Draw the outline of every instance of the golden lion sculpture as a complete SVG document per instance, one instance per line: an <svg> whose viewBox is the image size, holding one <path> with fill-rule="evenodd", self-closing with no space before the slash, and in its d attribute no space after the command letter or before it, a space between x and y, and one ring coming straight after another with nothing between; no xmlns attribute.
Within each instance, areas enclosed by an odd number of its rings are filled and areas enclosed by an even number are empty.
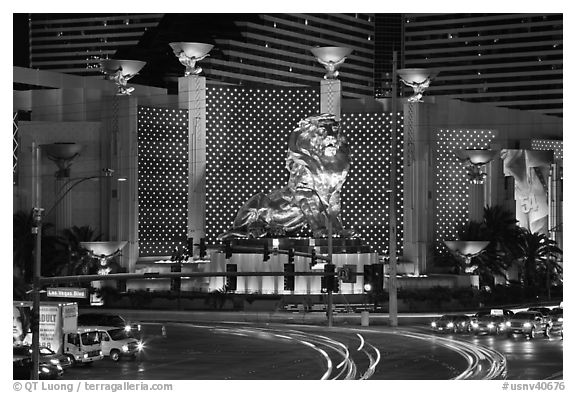
<svg viewBox="0 0 576 393"><path fill-rule="evenodd" d="M315 115L300 121L298 127L289 136L286 167L290 173L288 184L267 194L261 193L252 196L239 210L231 228L227 232L220 235L218 239L242 238L281 237L302 227L308 225L315 237L325 237L328 233L327 223L332 223L333 233L342 237L351 237L355 231L344 229L339 217L341 208L340 192L348 173L350 165L350 151L345 137L341 132L340 125L332 114Z"/></svg>

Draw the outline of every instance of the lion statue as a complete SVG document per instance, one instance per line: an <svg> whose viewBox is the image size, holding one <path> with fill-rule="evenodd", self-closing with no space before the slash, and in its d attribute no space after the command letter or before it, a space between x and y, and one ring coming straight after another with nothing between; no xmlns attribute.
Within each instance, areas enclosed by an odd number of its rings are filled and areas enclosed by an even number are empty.
<svg viewBox="0 0 576 393"><path fill-rule="evenodd" d="M350 151L346 140L335 117L329 114L319 114L300 121L298 127L289 135L286 167L290 173L288 184L267 194L261 193L252 196L239 210L231 228L218 237L222 240L238 238L282 237L307 225L315 237L326 237L328 233L328 223L332 224L333 233L342 237L353 237L355 231L344 229L339 217L341 208L340 191L346 179L350 166Z"/></svg>

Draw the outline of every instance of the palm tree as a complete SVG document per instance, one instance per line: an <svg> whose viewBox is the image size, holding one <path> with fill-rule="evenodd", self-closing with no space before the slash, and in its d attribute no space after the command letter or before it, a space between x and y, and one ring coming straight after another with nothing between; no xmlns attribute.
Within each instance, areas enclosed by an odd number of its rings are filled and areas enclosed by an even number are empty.
<svg viewBox="0 0 576 393"><path fill-rule="evenodd" d="M478 265L476 272L480 277L481 282L487 285L493 285L495 276L506 278L506 271L512 263L522 253L517 244L518 244L519 229L517 225L517 221L512 213L499 206L487 207L484 210L483 218L482 222L470 222L463 226L459 232L459 236L460 240L471 240L488 241L490 242L483 252L473 259Z"/></svg>
<svg viewBox="0 0 576 393"><path fill-rule="evenodd" d="M524 254L521 259L523 263L522 270L524 284L528 287L537 287L545 286L550 298L550 289L551 281L561 279L562 273L562 267L557 262L563 251L558 247L556 242L545 235L541 233L533 233L526 229L522 228L519 246Z"/></svg>
<svg viewBox="0 0 576 393"><path fill-rule="evenodd" d="M60 265L59 270L62 275L72 275L89 274L93 272L96 268L95 262L86 249L79 244L82 242L100 241L102 234L96 234L96 232L91 226L73 226L70 228L64 229L62 232L67 245L69 255L65 263Z"/></svg>
<svg viewBox="0 0 576 393"><path fill-rule="evenodd" d="M18 211L13 216L13 271L15 276L22 277L23 281L30 283L32 279L32 269L34 256L35 242L35 236L32 232L34 225L33 211L28 212ZM53 234L53 225L49 223L42 223L42 250L41 254L42 266L42 275L49 275L54 274L55 268L59 261L65 258L65 247L62 238L57 235Z"/></svg>

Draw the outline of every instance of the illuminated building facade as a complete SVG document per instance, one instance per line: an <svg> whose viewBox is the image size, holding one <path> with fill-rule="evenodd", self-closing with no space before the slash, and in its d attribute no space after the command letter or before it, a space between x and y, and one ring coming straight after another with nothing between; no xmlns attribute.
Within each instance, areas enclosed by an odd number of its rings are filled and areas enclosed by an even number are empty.
<svg viewBox="0 0 576 393"><path fill-rule="evenodd" d="M433 14L404 14L404 68L436 68L441 70L430 89L430 95L458 99L470 102L489 103L502 107L525 110L548 115L562 116L563 106L563 15L547 13L485 14L476 13L472 14L437 13Z"/></svg>

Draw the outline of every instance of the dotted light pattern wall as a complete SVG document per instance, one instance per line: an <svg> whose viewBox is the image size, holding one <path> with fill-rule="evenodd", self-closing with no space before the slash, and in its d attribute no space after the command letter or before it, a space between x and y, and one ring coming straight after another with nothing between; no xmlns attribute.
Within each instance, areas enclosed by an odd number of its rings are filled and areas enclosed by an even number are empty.
<svg viewBox="0 0 576 393"><path fill-rule="evenodd" d="M138 110L138 192L139 214L139 256L159 256L170 255L175 246L181 246L186 241L188 178L188 115L186 110L145 107L140 106Z"/></svg>
<svg viewBox="0 0 576 393"><path fill-rule="evenodd" d="M260 192L266 193L286 185L289 175L285 167L285 162L288 137L299 121L320 111L318 90L312 89L252 89L228 87L207 87L207 120L206 143L207 147L206 192L206 237L209 244L218 244L217 236L227 230L232 224L238 210L250 197Z"/></svg>
<svg viewBox="0 0 576 393"><path fill-rule="evenodd" d="M531 145L532 150L550 150L554 151L554 161L563 161L563 140L532 140Z"/></svg>
<svg viewBox="0 0 576 393"><path fill-rule="evenodd" d="M435 230L434 238L437 243L436 247L440 250L445 250L441 244L442 240L453 240L457 238L457 232L468 220L468 198L470 185L463 163L456 158L455 151L459 149L488 149L490 142L494 140L496 133L490 130L464 130L442 129L437 131L437 149L436 166L434 170L435 194L435 210L434 214Z"/></svg>
<svg viewBox="0 0 576 393"><path fill-rule="evenodd" d="M388 254L389 244L389 227L390 219L389 215L390 197L390 175L392 158L391 153L391 136L392 118L391 113L361 113L357 114L342 114L342 126L351 146L352 160L351 168L347 180L342 189L342 219L345 226L356 229L360 236L372 249L380 254ZM396 218L398 227L397 234L397 251L400 256L402 252L403 228L403 120L401 112L397 116L398 124L396 146Z"/></svg>

